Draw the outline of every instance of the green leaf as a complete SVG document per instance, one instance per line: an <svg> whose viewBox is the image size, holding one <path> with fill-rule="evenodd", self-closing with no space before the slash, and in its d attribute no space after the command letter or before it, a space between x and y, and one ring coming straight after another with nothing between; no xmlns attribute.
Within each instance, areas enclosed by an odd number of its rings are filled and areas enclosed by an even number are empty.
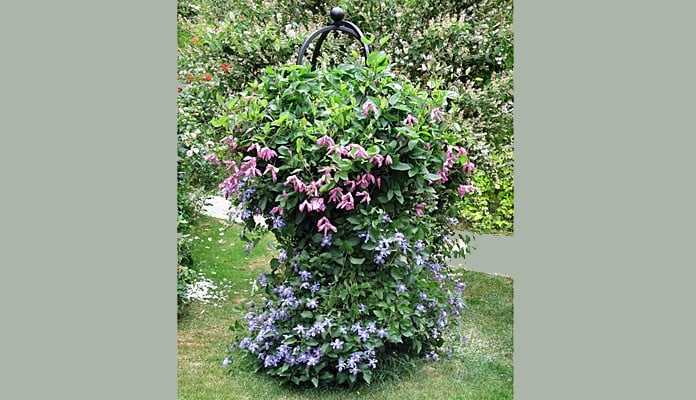
<svg viewBox="0 0 696 400"><path fill-rule="evenodd" d="M395 190L394 192L396 197L400 204L402 204L404 203L404 199L402 194L400 190Z"/></svg>
<svg viewBox="0 0 696 400"><path fill-rule="evenodd" d="M350 257L350 263L353 264L357 265L361 265L364 263L365 259L366 258L358 258Z"/></svg>
<svg viewBox="0 0 696 400"><path fill-rule="evenodd" d="M392 343L403 343L403 342L400 335L392 334L390 333L387 338L388 341Z"/></svg>
<svg viewBox="0 0 696 400"><path fill-rule="evenodd" d="M426 172L424 175L425 179L432 182L434 181L438 181L442 177L438 174L430 173L431 172Z"/></svg>
<svg viewBox="0 0 696 400"><path fill-rule="evenodd" d="M221 117L211 120L211 124L215 127L217 127L226 126L228 121L228 116L226 115L221 116Z"/></svg>
<svg viewBox="0 0 696 400"><path fill-rule="evenodd" d="M385 52L381 51L376 51L378 52L373 52L368 55L367 60L367 65L370 67L384 67L388 64L388 60Z"/></svg>
<svg viewBox="0 0 696 400"><path fill-rule="evenodd" d="M391 167L391 169L401 171L406 171L412 168L412 167L410 164L401 162L396 163L398 164L393 164Z"/></svg>
<svg viewBox="0 0 696 400"><path fill-rule="evenodd" d="M364 379L366 383L370 384L372 376L372 372L368 370L364 371L363 372L363 379Z"/></svg>
<svg viewBox="0 0 696 400"><path fill-rule="evenodd" d="M333 374L331 372L327 371L325 371L320 378L324 381L327 381L332 379L333 378ZM288 364L283 364L286 365Z"/></svg>
<svg viewBox="0 0 696 400"><path fill-rule="evenodd" d="M384 44L388 42L391 38L392 35L390 34L385 35L387 36L382 37L379 41L379 43L380 47L384 46Z"/></svg>
<svg viewBox="0 0 696 400"><path fill-rule="evenodd" d="M283 145L284 146L279 146L277 149L279 155L285 157L286 157L290 155L290 151L288 147Z"/></svg>
<svg viewBox="0 0 696 400"><path fill-rule="evenodd" d="M261 210L265 210L265 209L267 202L267 197L262 197L260 200L258 205Z"/></svg>
<svg viewBox="0 0 696 400"><path fill-rule="evenodd" d="M290 114L290 113L286 111L284 112L283 112L277 120L273 122L274 127L275 126L279 126L289 118Z"/></svg>
<svg viewBox="0 0 696 400"><path fill-rule="evenodd" d="M353 252L353 247L346 241L344 241L341 246L340 249L348 254L352 254Z"/></svg>
<svg viewBox="0 0 696 400"><path fill-rule="evenodd" d="M313 317L313 313L312 312L307 310L302 312L301 315L304 318L311 318Z"/></svg>
<svg viewBox="0 0 696 400"><path fill-rule="evenodd" d="M283 343L287 345L289 345L293 344L297 342L297 338L293 337L289 337L289 338L284 340Z"/></svg>
<svg viewBox="0 0 696 400"><path fill-rule="evenodd" d="M404 199L402 195L400 193L395 197L397 197L397 201L401 204L405 203L404 202Z"/></svg>
<svg viewBox="0 0 696 400"><path fill-rule="evenodd" d="M318 387L318 385L319 381L317 377L312 377L311 380L314 386L317 387Z"/></svg>
<svg viewBox="0 0 696 400"><path fill-rule="evenodd" d="M393 106L394 105L399 101L400 97L400 93L398 92L389 97L388 102L389 104Z"/></svg>
<svg viewBox="0 0 696 400"><path fill-rule="evenodd" d="M363 223L363 222L362 218L361 218L353 216L351 217L346 218L349 223L356 225L362 225Z"/></svg>

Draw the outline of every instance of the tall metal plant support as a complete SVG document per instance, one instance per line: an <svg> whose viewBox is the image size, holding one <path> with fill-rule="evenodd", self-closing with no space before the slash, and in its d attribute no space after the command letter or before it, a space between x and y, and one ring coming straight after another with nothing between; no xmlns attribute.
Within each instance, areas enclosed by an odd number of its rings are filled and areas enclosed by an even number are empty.
<svg viewBox="0 0 696 400"><path fill-rule="evenodd" d="M360 29L354 24L348 21L344 21L345 14L344 10L338 7L334 7L330 12L330 16L335 23L319 29L312 34L306 39L301 48L297 60L297 65L301 65L304 56L310 43L319 35L319 38L313 53L311 61L311 69L314 70L316 66L316 62L319 55L321 47L329 32L334 31L338 31L346 33L357 39L362 45L366 62L370 51L369 46L362 41L364 36Z"/></svg>

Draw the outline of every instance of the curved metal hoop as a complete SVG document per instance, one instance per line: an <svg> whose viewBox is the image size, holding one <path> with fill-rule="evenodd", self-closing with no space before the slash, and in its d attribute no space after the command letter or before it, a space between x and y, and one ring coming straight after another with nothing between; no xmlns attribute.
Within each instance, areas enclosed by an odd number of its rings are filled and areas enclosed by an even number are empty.
<svg viewBox="0 0 696 400"><path fill-rule="evenodd" d="M326 26L317 30L307 38L300 49L296 64L300 65L310 43L319 35L319 39L314 49L311 61L311 69L314 70L316 66L316 62L319 55L321 47L329 32L334 31L338 31L346 33L357 39L362 45L366 61L370 51L369 46L362 42L363 34L356 25L348 21L343 21L344 13L342 9L336 7L331 10L331 16L334 21L334 24Z"/></svg>

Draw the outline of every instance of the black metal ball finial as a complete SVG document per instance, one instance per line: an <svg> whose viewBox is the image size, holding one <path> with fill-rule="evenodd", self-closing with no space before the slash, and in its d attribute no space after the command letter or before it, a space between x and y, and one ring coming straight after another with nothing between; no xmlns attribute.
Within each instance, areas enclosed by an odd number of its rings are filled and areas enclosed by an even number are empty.
<svg viewBox="0 0 696 400"><path fill-rule="evenodd" d="M330 12L330 16L334 22L342 21L345 16L345 14L344 10L339 7L334 7Z"/></svg>

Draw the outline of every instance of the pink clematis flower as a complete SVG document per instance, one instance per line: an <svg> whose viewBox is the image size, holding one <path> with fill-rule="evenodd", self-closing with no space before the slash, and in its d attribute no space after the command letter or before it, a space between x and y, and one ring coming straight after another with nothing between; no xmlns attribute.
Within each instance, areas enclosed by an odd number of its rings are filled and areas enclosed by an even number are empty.
<svg viewBox="0 0 696 400"><path fill-rule="evenodd" d="M299 192L301 193L305 191L306 187L304 183L295 175L290 175L286 180L284 184L284 185L288 186L286 185L292 184L294 190Z"/></svg>
<svg viewBox="0 0 696 400"><path fill-rule="evenodd" d="M235 173L237 173L239 172L239 168L237 166L236 162L232 160L223 160L223 163L227 165L226 170L227 173L228 171L229 173L230 169L234 169Z"/></svg>
<svg viewBox="0 0 696 400"><path fill-rule="evenodd" d="M335 145L335 143L331 137L325 135L317 140L317 144L320 146L326 146L331 147Z"/></svg>
<svg viewBox="0 0 696 400"><path fill-rule="evenodd" d="M435 108L431 113L431 123L436 122L434 121L441 122L442 122L442 117L444 114L439 108Z"/></svg>
<svg viewBox="0 0 696 400"><path fill-rule="evenodd" d="M318 191L320 184L320 182L312 182L305 186L305 192L310 196L319 196Z"/></svg>
<svg viewBox="0 0 696 400"><path fill-rule="evenodd" d="M311 211L325 211L325 208L324 199L320 197L315 197L310 200L310 207Z"/></svg>
<svg viewBox="0 0 696 400"><path fill-rule="evenodd" d="M247 177L262 176L261 171L256 167L257 159L256 157L247 156L245 157L241 166L240 170L243 175Z"/></svg>
<svg viewBox="0 0 696 400"><path fill-rule="evenodd" d="M260 149L257 149L257 153L258 157L266 161L268 161L272 158L277 156L277 153L273 150L267 147L264 147Z"/></svg>
<svg viewBox="0 0 696 400"><path fill-rule="evenodd" d="M259 145L256 143L254 143L247 148L247 152L252 152L250 151L255 150L257 153L258 154Z"/></svg>
<svg viewBox="0 0 696 400"><path fill-rule="evenodd" d="M218 185L219 190L220 190L222 194L227 200L231 194L235 191L238 185L238 180L236 175L231 175Z"/></svg>
<svg viewBox="0 0 696 400"><path fill-rule="evenodd" d="M337 232L337 228L331 224L327 217L323 216L317 223L317 227L319 232L323 232L324 236L326 236L329 230L333 231L335 233Z"/></svg>
<svg viewBox="0 0 696 400"><path fill-rule="evenodd" d="M408 126L413 126L414 122L416 124L418 124L418 120L413 116L410 114L409 113L403 123Z"/></svg>
<svg viewBox="0 0 696 400"><path fill-rule="evenodd" d="M366 151L361 145L357 144L350 144L350 148L356 150L354 157L355 158L369 159L369 156Z"/></svg>
<svg viewBox="0 0 696 400"><path fill-rule="evenodd" d="M277 178L277 173L279 170L280 169L271 164L269 164L266 167L265 171L264 169L264 175L268 173L269 171L271 174L273 183L274 182L276 182Z"/></svg>
<svg viewBox="0 0 696 400"><path fill-rule="evenodd" d="M425 207L425 203L422 202L418 204L415 207L416 214L420 217L424 216L423 215L423 211L421 210Z"/></svg>
<svg viewBox="0 0 696 400"><path fill-rule="evenodd" d="M337 146L333 145L335 146L329 146L329 147L326 154L330 156L333 152L343 157L346 157L350 155L350 148L345 146Z"/></svg>
<svg viewBox="0 0 696 400"><path fill-rule="evenodd" d="M284 216L284 210L278 206L276 206L269 212L272 214L279 214L280 216Z"/></svg>
<svg viewBox="0 0 696 400"><path fill-rule="evenodd" d="M323 167L319 169L319 173L320 171L323 175L321 179L320 177L320 180L323 179L324 184L328 178L329 175L336 170L336 167L334 166L326 166L328 167Z"/></svg>
<svg viewBox="0 0 696 400"><path fill-rule="evenodd" d="M346 180L348 181L344 181L343 184L345 186L349 186L351 187L347 190L350 192L352 192L354 191L356 186L356 182L352 180Z"/></svg>
<svg viewBox="0 0 696 400"><path fill-rule="evenodd" d="M366 191L356 192L356 196L360 196L364 198L359 202L362 203L370 204L371 199L368 192Z"/></svg>
<svg viewBox="0 0 696 400"><path fill-rule="evenodd" d="M339 187L335 187L329 191L329 196L330 194L328 201L338 203L339 201L339 196L343 197L343 189Z"/></svg>
<svg viewBox="0 0 696 400"><path fill-rule="evenodd" d="M379 154L374 155L376 156L371 157L369 161L379 168L383 166L382 165L384 161L384 157Z"/></svg>
<svg viewBox="0 0 696 400"><path fill-rule="evenodd" d="M384 162L387 165L392 165L392 161L393 162L391 157L389 154L385 157Z"/></svg>
<svg viewBox="0 0 696 400"><path fill-rule="evenodd" d="M234 153L236 151L237 145L236 141L232 135L228 135L228 136L220 140L223 143L227 144L229 147L230 152Z"/></svg>
<svg viewBox="0 0 696 400"><path fill-rule="evenodd" d="M465 172L469 171L473 173L476 169L475 165L469 160L467 160L467 161L463 166L462 170Z"/></svg>
<svg viewBox="0 0 696 400"><path fill-rule="evenodd" d="M471 192L475 191L475 187L473 185L469 184L464 184L466 185L459 185L458 191L458 195L463 196Z"/></svg>
<svg viewBox="0 0 696 400"><path fill-rule="evenodd" d="M325 207L323 198L311 198L313 199L303 201L299 206L299 210L304 212L321 211L325 211Z"/></svg>
<svg viewBox="0 0 696 400"><path fill-rule="evenodd" d="M363 105L362 109L364 116L368 116L371 110L375 115L377 113L377 109L375 104L372 102L368 100Z"/></svg>
<svg viewBox="0 0 696 400"><path fill-rule="evenodd" d="M204 160L208 162L214 163L217 165L221 165L221 161L220 161L215 153L210 153L204 157Z"/></svg>
<svg viewBox="0 0 696 400"><path fill-rule="evenodd" d="M336 207L338 209L344 209L347 211L353 210L354 208L354 201L353 197L351 193L347 193L347 194L342 196L341 201Z"/></svg>
<svg viewBox="0 0 696 400"><path fill-rule="evenodd" d="M367 174L360 175L356 180L356 181L360 187L364 189L368 187L370 183L374 184L376 181L375 177L371 174L369 173L365 173Z"/></svg>

